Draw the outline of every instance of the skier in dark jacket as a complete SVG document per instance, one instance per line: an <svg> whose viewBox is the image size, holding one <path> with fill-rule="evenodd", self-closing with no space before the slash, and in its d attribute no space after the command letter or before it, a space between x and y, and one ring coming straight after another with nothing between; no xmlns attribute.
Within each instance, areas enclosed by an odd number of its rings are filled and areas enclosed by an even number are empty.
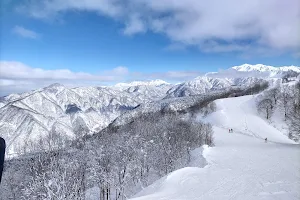
<svg viewBox="0 0 300 200"><path fill-rule="evenodd" d="M1 183L3 168L4 162L5 150L6 146L5 141L1 136L0 139L0 183Z"/></svg>

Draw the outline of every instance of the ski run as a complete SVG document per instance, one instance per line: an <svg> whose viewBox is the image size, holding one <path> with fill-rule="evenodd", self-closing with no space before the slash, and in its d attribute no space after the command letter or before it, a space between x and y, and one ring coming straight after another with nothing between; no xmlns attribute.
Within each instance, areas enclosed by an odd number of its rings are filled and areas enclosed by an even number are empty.
<svg viewBox="0 0 300 200"><path fill-rule="evenodd" d="M216 101L217 107L217 111L202 119L213 124L215 143L215 147L203 147L204 151L199 151L199 157L204 156L208 164L203 168L199 167L186 167L173 172L157 181L136 195L132 200L203 200L216 199L223 200L227 199L260 200L272 199L279 200L284 199L295 200L300 199L300 151L299 144L296 144L285 135L276 129L258 115L255 106L255 96L245 96L233 98L221 99ZM233 132L228 131L232 128Z"/></svg>

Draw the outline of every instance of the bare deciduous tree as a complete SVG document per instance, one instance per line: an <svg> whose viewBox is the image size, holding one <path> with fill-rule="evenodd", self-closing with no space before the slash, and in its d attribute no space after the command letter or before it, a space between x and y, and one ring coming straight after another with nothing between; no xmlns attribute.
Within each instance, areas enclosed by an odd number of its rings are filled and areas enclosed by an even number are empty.
<svg viewBox="0 0 300 200"><path fill-rule="evenodd" d="M259 100L257 107L258 105L258 111L264 115L266 119L270 119L271 116L273 112L273 103L271 99L264 99L260 101Z"/></svg>

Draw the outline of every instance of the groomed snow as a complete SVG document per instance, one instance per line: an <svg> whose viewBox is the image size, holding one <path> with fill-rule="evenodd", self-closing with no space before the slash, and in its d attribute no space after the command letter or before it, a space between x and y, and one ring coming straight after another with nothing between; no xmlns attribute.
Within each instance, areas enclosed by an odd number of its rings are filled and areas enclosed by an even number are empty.
<svg viewBox="0 0 300 200"><path fill-rule="evenodd" d="M253 200L272 199L300 199L300 146L289 139L283 134L268 124L265 120L258 116L254 104L255 97L251 96L232 98L217 100L217 111L205 119L214 125L215 139L216 146L212 148L204 148L203 155L209 164L203 168L193 167L189 167L178 170L159 180L138 194L134 200L189 200L212 199L216 200L233 199ZM268 137L268 143L264 142L264 137ZM229 127L233 129L233 133L228 132Z"/></svg>

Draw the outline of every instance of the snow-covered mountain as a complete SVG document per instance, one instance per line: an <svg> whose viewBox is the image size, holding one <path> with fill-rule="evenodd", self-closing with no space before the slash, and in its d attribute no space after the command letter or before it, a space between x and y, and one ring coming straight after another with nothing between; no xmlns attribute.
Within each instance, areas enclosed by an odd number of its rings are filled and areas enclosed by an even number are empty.
<svg viewBox="0 0 300 200"><path fill-rule="evenodd" d="M167 97L175 97L190 96L204 93L209 91L213 91L232 86L245 86L250 85L254 83L260 82L263 80L268 80L272 83L277 82L278 78L281 78L286 75L297 76L297 74L300 74L300 67L294 66L290 66L276 67L258 64L256 65L243 64L245 65L236 66L219 72L212 72L208 73L203 76L196 77L195 79L173 86L168 92Z"/></svg>
<svg viewBox="0 0 300 200"><path fill-rule="evenodd" d="M292 71L298 73L300 73L300 67L294 66L287 66L277 67L269 66L261 64L252 65L248 64L242 64L244 65L236 66L232 67L231 69L241 72L257 72L261 74L264 74L270 77L276 77L278 78L283 75L287 72Z"/></svg>
<svg viewBox="0 0 300 200"><path fill-rule="evenodd" d="M163 98L169 89L169 85L147 86L137 86L124 88L114 87L81 87L69 89L62 85L58 84L54 84L42 89L18 95L14 94L8 96L1 99L2 106L0 109L0 135L6 139L9 153L15 153L23 151L25 147L30 147L27 145L36 143L38 140L43 139L51 134L56 133L71 140L85 133L102 129L123 112L132 109L141 103L145 103Z"/></svg>
<svg viewBox="0 0 300 200"><path fill-rule="evenodd" d="M24 148L54 133L58 133L62 136L71 140L85 133L90 133L102 129L126 111L129 112L141 104L138 109L131 113L138 112L142 110L153 110L158 105L157 109L161 109L166 103L170 106L182 106L181 101L188 102L193 102L193 99L185 100L177 97L187 97L202 94L211 91L216 91L233 86L245 86L262 81L261 76L255 77L255 74L267 73L266 78L275 77L279 77L289 70L300 74L300 68L295 66L277 68L263 65L246 65L237 66L221 72L209 73L205 75L183 83L174 85L161 80L157 80L145 82L138 81L130 83L120 83L114 86L104 87L86 87L68 88L59 84L54 84L44 88L21 94L13 94L0 98L0 135L6 139L9 153L24 151ZM131 116L131 114L127 114L126 116Z"/></svg>
<svg viewBox="0 0 300 200"><path fill-rule="evenodd" d="M191 96L208 92L209 91L214 91L233 86L247 86L263 80L258 78L253 77L237 78L226 78L210 77L206 75L207 76L202 76L198 77L193 80L182 83L171 88L168 92L167 96L168 98L172 97L176 97Z"/></svg>

